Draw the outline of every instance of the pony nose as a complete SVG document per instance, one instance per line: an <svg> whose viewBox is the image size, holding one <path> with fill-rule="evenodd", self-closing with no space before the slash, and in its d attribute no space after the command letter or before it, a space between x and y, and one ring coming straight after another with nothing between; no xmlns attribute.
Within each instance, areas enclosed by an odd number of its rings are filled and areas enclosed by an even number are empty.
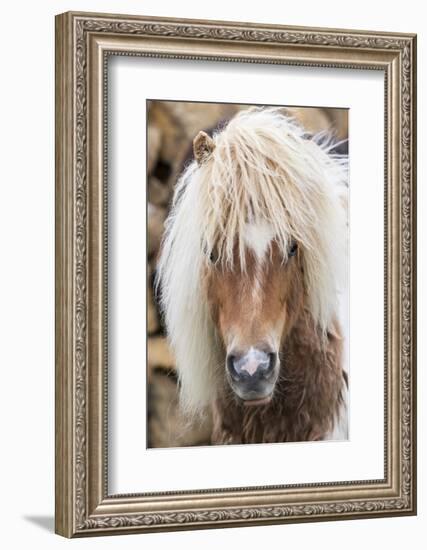
<svg viewBox="0 0 427 550"><path fill-rule="evenodd" d="M247 353L229 353L227 356L227 365L231 378L236 382L255 382L269 379L272 375L277 361L277 353L273 352L268 352L252 348Z"/></svg>

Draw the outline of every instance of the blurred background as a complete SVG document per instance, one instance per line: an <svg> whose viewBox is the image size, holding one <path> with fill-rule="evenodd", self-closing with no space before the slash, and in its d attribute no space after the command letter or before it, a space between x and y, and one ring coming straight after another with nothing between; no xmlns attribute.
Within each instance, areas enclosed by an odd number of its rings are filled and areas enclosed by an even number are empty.
<svg viewBox="0 0 427 550"><path fill-rule="evenodd" d="M161 101L153 100L147 102L147 193L148 201L147 214L148 218L147 253L147 325L148 359L147 369L148 385L148 413L147 446L153 448L204 445L210 445L211 421L209 415L196 423L189 423L179 411L177 380L173 355L167 343L166 335L153 285L157 259L164 228L164 222L167 216L176 181L185 166L192 161L192 140L199 131L203 130L210 134L217 128L222 126L239 111L250 107L249 105ZM344 109L301 107L284 107L284 111L296 118L308 133L328 132L332 134L338 144L335 151L342 154L348 154L348 110Z"/></svg>

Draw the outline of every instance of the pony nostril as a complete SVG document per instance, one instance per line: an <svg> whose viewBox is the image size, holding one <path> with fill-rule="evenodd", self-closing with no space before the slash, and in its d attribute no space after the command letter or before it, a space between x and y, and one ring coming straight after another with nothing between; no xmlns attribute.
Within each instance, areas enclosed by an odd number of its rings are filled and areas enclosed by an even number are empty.
<svg viewBox="0 0 427 550"><path fill-rule="evenodd" d="M277 358L278 360L277 353L273 352L268 354L269 356L269 369L272 370L274 369L277 363Z"/></svg>
<svg viewBox="0 0 427 550"><path fill-rule="evenodd" d="M267 367L264 371L263 374L265 379L271 378L274 372L275 368L277 364L277 353L268 353L268 360Z"/></svg>
<svg viewBox="0 0 427 550"><path fill-rule="evenodd" d="M259 364L257 371L261 378L266 379L271 378L274 372L277 361L277 354L273 352L267 354L267 360Z"/></svg>
<svg viewBox="0 0 427 550"><path fill-rule="evenodd" d="M228 354L227 357L226 361L228 370L230 374L235 381L238 380L240 376L235 364L236 358L236 356L232 354Z"/></svg>

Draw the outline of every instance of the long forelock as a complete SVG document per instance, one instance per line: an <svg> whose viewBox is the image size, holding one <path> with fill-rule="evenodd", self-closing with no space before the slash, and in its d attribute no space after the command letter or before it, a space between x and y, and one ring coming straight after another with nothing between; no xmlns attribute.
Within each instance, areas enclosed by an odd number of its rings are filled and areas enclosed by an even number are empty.
<svg viewBox="0 0 427 550"><path fill-rule="evenodd" d="M295 240L303 251L304 277L309 306L314 319L323 333L327 330L337 309L337 295L343 275L342 268L346 263L346 216L344 206L347 179L346 160L330 154L330 143L308 137L298 125L276 108L244 111L232 119L225 129L213 136L215 147L210 157L200 167L194 162L186 169L178 182L172 207L167 223L158 270L162 291L162 306L181 381L182 402L188 411L199 410L213 398L218 384L216 379L220 354L214 326L210 318L202 281L202 274L211 252L226 269L235 268L236 250L240 266L244 271L248 247L252 249L261 263L271 241L275 240L285 263L291 242Z"/></svg>
<svg viewBox="0 0 427 550"><path fill-rule="evenodd" d="M215 146L211 159L200 168L199 181L200 204L205 222L201 237L204 249L208 251L215 250L215 254L225 266L232 269L236 256L235 250L237 245L240 268L245 268L248 225L258 229L268 227L286 263L291 241L296 240L303 251L305 283L313 316L323 331L327 329L336 306L336 293L342 278L341 267L345 264L346 238L346 215L342 202L347 190L346 159L331 155L329 140L308 137L300 127L277 109L248 110L235 117L223 131L214 136Z"/></svg>

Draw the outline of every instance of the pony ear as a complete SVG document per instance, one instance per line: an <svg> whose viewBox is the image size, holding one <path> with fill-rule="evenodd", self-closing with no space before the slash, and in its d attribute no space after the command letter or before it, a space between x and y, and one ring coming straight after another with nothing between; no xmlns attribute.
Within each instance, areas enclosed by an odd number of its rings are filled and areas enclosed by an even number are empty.
<svg viewBox="0 0 427 550"><path fill-rule="evenodd" d="M210 157L215 148L215 144L211 137L204 131L200 131L196 136L193 141L193 148L194 156L198 164L201 165Z"/></svg>

